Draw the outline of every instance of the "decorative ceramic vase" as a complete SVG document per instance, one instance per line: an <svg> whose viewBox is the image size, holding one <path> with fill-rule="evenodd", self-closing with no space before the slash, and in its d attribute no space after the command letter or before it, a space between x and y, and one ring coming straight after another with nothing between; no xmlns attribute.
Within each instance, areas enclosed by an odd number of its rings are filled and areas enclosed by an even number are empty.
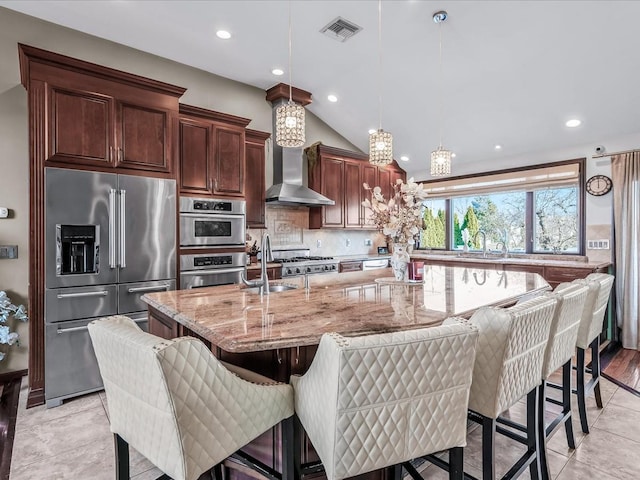
<svg viewBox="0 0 640 480"><path fill-rule="evenodd" d="M407 266L410 260L410 258L407 247L408 247L407 243L393 243L393 250L391 258L391 266L394 273L395 279L398 281L405 281L407 277Z"/></svg>

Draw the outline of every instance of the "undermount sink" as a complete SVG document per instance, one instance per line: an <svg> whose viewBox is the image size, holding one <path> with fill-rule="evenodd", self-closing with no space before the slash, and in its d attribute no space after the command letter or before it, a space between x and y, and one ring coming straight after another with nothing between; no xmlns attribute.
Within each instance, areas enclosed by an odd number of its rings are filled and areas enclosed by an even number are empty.
<svg viewBox="0 0 640 480"><path fill-rule="evenodd" d="M269 285L269 292L272 293L282 292L290 290L293 290L298 288L297 286L291 285L280 284L278 285ZM260 289L260 287L254 287L250 288L247 288L246 291L248 292L255 293L259 293Z"/></svg>

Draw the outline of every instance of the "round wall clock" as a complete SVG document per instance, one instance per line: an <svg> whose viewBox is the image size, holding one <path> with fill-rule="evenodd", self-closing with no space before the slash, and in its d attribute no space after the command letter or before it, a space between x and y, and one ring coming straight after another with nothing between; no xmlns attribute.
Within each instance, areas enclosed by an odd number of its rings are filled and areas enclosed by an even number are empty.
<svg viewBox="0 0 640 480"><path fill-rule="evenodd" d="M592 195L597 196L601 196L607 194L612 188L612 180L608 177L604 175L595 175L587 180L586 185L587 192Z"/></svg>

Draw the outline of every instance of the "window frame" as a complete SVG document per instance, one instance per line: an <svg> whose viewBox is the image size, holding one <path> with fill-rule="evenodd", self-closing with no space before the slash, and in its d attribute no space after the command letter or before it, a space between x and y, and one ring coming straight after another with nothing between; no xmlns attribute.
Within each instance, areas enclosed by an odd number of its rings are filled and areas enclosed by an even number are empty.
<svg viewBox="0 0 640 480"><path fill-rule="evenodd" d="M526 166L450 177L443 179L434 179L420 181L425 185L433 185L442 181L461 180L515 172L539 169L570 164L578 164L577 194L578 242L578 252L537 252L533 250L534 242L533 233L534 211L534 189L526 190L525 211L525 227L526 237L524 254L531 255L585 255L586 213L586 192L584 187L586 179L586 157ZM445 226L446 230L445 235L446 249L430 248L428 250L447 251L453 251L452 242L453 213L451 209L451 197L444 197L445 203ZM485 192L484 196L492 193Z"/></svg>

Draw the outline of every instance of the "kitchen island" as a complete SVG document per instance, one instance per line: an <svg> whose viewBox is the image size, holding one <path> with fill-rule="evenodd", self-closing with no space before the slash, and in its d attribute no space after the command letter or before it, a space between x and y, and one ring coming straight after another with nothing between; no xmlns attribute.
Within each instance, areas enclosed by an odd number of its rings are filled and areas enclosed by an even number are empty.
<svg viewBox="0 0 640 480"><path fill-rule="evenodd" d="M351 336L403 330L439 325L446 317L458 315L467 317L484 305L511 305L521 298L538 294L549 289L548 283L537 273L477 270L444 266L425 266L423 284L395 283L391 269L315 275L309 276L306 290L304 277L291 277L270 284L290 285L298 288L262 296L241 285L231 285L188 290L151 293L142 297L149 307L149 332L167 338L189 335L201 338L219 359L287 383L291 375L304 373L311 363L321 337L324 333L333 332ZM282 454L280 450L280 429L278 425L242 449L276 470L280 469ZM232 480L250 480L251 472L230 460L225 462L227 477ZM301 456L303 463L316 461L318 457L307 438L303 435ZM381 470L360 477L369 480L389 480L391 471ZM322 474L314 474L314 478L323 478Z"/></svg>

